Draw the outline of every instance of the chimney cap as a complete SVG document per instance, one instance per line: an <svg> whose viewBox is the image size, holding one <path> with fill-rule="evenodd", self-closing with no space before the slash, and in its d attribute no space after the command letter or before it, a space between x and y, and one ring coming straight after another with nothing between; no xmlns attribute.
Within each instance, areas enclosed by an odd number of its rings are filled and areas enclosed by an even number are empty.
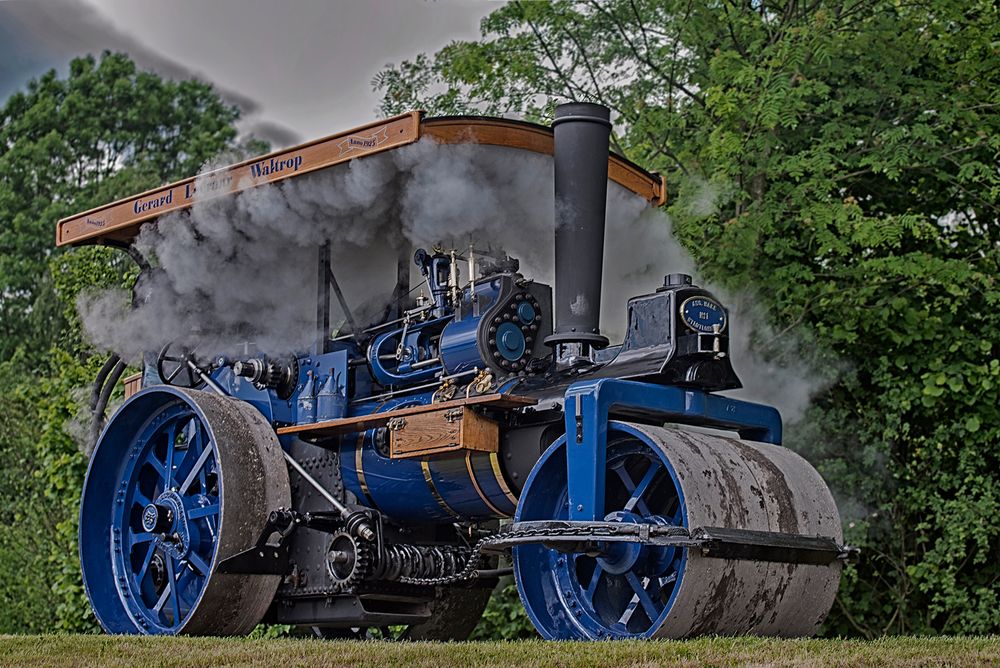
<svg viewBox="0 0 1000 668"><path fill-rule="evenodd" d="M692 285L693 280L690 275L682 273L669 273L664 278L663 286L657 290L662 291L667 289L674 288L679 286Z"/></svg>
<svg viewBox="0 0 1000 668"><path fill-rule="evenodd" d="M598 104L582 102L571 102L558 105L555 109L555 116L552 123L553 127L561 123L573 121L593 122L611 128L610 111L608 107Z"/></svg>

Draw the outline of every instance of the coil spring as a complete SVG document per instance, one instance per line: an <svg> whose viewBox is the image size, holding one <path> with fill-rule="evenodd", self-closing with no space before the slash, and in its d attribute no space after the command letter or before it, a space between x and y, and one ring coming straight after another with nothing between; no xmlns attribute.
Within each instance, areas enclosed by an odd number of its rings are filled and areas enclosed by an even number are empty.
<svg viewBox="0 0 1000 668"><path fill-rule="evenodd" d="M420 546L408 544L389 544L384 546L380 558L372 571L372 578L397 581L402 580L436 578L448 578L462 571L470 557L468 549L451 546Z"/></svg>

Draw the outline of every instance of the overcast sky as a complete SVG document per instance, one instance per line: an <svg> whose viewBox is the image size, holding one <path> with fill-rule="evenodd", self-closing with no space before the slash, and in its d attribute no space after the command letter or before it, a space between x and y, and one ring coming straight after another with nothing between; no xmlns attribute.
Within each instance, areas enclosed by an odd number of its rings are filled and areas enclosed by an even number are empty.
<svg viewBox="0 0 1000 668"><path fill-rule="evenodd" d="M0 101L52 66L62 71L73 56L110 49L125 51L144 67L174 78L195 75L216 85L226 97L244 108L248 127L277 146L321 136L374 120L378 96L371 91L371 78L386 64L436 50L453 40L477 38L480 19L503 3L483 0L137 0L0 0Z"/></svg>

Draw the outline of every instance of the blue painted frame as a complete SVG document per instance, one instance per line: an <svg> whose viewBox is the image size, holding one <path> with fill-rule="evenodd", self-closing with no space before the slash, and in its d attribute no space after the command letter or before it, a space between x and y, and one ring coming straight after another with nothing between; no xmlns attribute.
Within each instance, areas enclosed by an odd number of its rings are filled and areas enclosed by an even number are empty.
<svg viewBox="0 0 1000 668"><path fill-rule="evenodd" d="M566 389L564 409L567 444L567 472L570 521L590 521L603 519L606 452L609 416L639 413L667 421L739 432L741 438L780 445L782 436L781 414L773 407L711 394L699 390L609 378L574 383Z"/></svg>

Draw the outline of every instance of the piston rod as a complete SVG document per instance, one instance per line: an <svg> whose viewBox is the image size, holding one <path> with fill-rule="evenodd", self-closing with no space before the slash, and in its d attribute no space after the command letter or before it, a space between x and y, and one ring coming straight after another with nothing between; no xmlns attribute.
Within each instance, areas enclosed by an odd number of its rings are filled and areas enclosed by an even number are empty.
<svg viewBox="0 0 1000 668"><path fill-rule="evenodd" d="M220 385L199 367L189 358L185 360L188 366L208 387L221 396L228 397L230 396Z"/></svg>
<svg viewBox="0 0 1000 668"><path fill-rule="evenodd" d="M349 508L335 497L317 481L309 475L301 465L285 451L283 451L284 458L289 465L325 499L338 511L345 520L354 514ZM360 538L371 541L375 539L375 533L367 524L362 523L357 526L356 531Z"/></svg>

